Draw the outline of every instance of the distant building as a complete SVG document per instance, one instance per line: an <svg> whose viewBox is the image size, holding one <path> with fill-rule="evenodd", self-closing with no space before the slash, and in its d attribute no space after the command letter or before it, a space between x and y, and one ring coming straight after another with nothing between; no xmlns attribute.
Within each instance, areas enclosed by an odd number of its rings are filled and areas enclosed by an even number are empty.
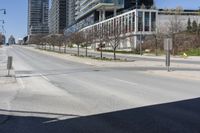
<svg viewBox="0 0 200 133"><path fill-rule="evenodd" d="M199 12L198 10L187 10L181 9L181 10L177 12L174 8L174 10L168 10L160 9L158 13L158 19L157 26L158 30L166 33L169 32L170 28L168 27L172 27L172 23L179 24L174 26L178 27L178 30L182 31L186 30L187 28L187 23L189 18L192 21L190 22L196 21L199 25L200 21L200 17ZM176 31L178 32L180 31Z"/></svg>
<svg viewBox="0 0 200 133"><path fill-rule="evenodd" d="M34 35L43 34L47 34L49 33L48 22L48 16L49 0L28 0L28 34L29 36Z"/></svg>
<svg viewBox="0 0 200 133"><path fill-rule="evenodd" d="M14 36L12 34L8 40L8 44L11 44L9 45L14 44L16 43L15 40Z"/></svg>
<svg viewBox="0 0 200 133"><path fill-rule="evenodd" d="M6 43L6 38L4 34L0 33L0 45L2 45Z"/></svg>
<svg viewBox="0 0 200 133"><path fill-rule="evenodd" d="M23 45L24 44L24 40L22 38L18 38L17 44L19 45Z"/></svg>
<svg viewBox="0 0 200 133"><path fill-rule="evenodd" d="M5 34L4 36L1 32L0 34L0 45L2 45L6 43L6 41Z"/></svg>
<svg viewBox="0 0 200 133"><path fill-rule="evenodd" d="M50 34L63 34L64 30L64 28L68 25L67 16L67 2L69 1L65 0L52 0L51 7L49 14L49 28Z"/></svg>

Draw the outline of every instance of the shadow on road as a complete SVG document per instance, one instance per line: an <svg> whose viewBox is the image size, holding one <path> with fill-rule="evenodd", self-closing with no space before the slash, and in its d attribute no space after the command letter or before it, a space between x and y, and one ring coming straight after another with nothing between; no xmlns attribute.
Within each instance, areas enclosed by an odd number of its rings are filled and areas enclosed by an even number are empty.
<svg viewBox="0 0 200 133"><path fill-rule="evenodd" d="M57 120L50 118L37 117L25 116L7 115L8 119L0 125L0 133L200 133L200 98L195 98L197 99L193 99L182 101L157 105L143 107L113 112L103 114L99 114L91 116L79 117L69 119L61 120ZM0 119L6 116L5 115L1 115Z"/></svg>

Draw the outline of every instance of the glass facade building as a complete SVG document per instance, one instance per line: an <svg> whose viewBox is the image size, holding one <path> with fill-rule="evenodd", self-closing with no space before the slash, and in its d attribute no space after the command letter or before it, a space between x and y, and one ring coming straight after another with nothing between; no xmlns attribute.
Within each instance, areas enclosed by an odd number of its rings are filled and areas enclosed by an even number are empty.
<svg viewBox="0 0 200 133"><path fill-rule="evenodd" d="M128 46L127 44L127 48L136 48L140 42L141 36L146 36L151 35L157 31L156 27L157 21L158 12L157 10L149 9L135 9L117 16L100 22L93 25L88 26L82 29L81 31L93 32L98 31L102 31L106 30L107 31L107 35L111 37L116 35L112 32L116 32L116 29L118 29L117 32L122 35L120 36L126 37L129 41L125 41L128 43L131 40L134 42ZM122 42L123 48L126 43Z"/></svg>
<svg viewBox="0 0 200 133"><path fill-rule="evenodd" d="M139 8L143 5L145 5L145 8L148 9L154 5L154 0L111 0L75 0L75 16L74 23L71 23L72 25L67 26L65 30L65 32L69 31L70 32L75 31L81 29L85 27L112 17L123 13L134 9Z"/></svg>
<svg viewBox="0 0 200 133"><path fill-rule="evenodd" d="M52 2L49 14L49 33L54 34L63 34L63 32L64 28L68 25L67 16L66 9L67 11L67 1L65 0L52 0Z"/></svg>
<svg viewBox="0 0 200 133"><path fill-rule="evenodd" d="M154 0L99 0L76 0L76 20L76 24L70 26L65 29L65 35L69 35L73 32L75 32L81 30L90 30L94 31L96 29L101 29L101 28L106 26L109 31L109 35L112 36L112 32L114 28L118 28L120 33L122 34L126 34L126 36L132 36L134 39L134 45L136 46L138 42L139 38L139 34L148 35L149 35L156 31L157 14L157 10L154 10L150 8L154 5Z"/></svg>
<svg viewBox="0 0 200 133"><path fill-rule="evenodd" d="M28 0L28 32L27 30L28 34L29 35L46 34L50 33L49 32L48 23L48 12L49 4L49 0Z"/></svg>
<svg viewBox="0 0 200 133"><path fill-rule="evenodd" d="M102 10L109 11L117 9L120 9L124 7L124 0L76 0L76 19L81 19L79 18L83 17L89 13L90 13L96 10Z"/></svg>

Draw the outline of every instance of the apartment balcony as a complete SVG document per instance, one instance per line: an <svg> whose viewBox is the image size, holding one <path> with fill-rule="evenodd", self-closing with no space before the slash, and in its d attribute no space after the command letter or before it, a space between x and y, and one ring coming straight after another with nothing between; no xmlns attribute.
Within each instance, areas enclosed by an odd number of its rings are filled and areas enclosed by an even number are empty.
<svg viewBox="0 0 200 133"><path fill-rule="evenodd" d="M80 11L76 19L78 19L95 10L102 10L102 9L106 11L111 11L116 9L120 9L124 7L124 0L82 0L80 6Z"/></svg>

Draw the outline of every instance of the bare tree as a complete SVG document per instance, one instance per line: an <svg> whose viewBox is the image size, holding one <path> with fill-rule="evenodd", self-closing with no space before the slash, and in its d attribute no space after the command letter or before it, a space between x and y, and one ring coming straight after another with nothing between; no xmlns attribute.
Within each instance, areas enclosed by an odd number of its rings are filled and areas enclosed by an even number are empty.
<svg viewBox="0 0 200 133"><path fill-rule="evenodd" d="M155 32L152 33L154 34L152 34L154 38L155 48L155 55L158 56L158 51L160 42L162 39L164 35L163 34L159 28L157 27Z"/></svg>
<svg viewBox="0 0 200 133"><path fill-rule="evenodd" d="M66 36L63 36L63 40L64 48L64 52L65 54L67 50L67 46L69 46L70 40L70 38Z"/></svg>
<svg viewBox="0 0 200 133"><path fill-rule="evenodd" d="M95 27L94 30L93 34L94 34L95 43L99 44L98 45L97 50L101 51L100 52L100 58L103 59L103 47L105 47L105 43L107 38L108 38L107 33L108 29L107 29L106 25L102 25L99 27Z"/></svg>
<svg viewBox="0 0 200 133"><path fill-rule="evenodd" d="M169 19L168 30L169 34L172 38L173 44L173 54L174 56L176 52L175 50L179 47L177 46L176 45L176 34L182 31L183 31L183 26L182 21L180 17L183 10L182 7L177 7L177 8L173 10L169 10L169 12L168 10L169 14L172 14L172 16L170 20Z"/></svg>
<svg viewBox="0 0 200 133"><path fill-rule="evenodd" d="M64 40L64 38L65 40L64 35L60 34L57 34L56 37L56 46L60 47L59 48L59 52L61 53L61 47L63 46Z"/></svg>
<svg viewBox="0 0 200 133"><path fill-rule="evenodd" d="M50 35L48 41L49 39L49 44L53 47L53 51L55 51L55 47L57 42L57 37L54 33L53 35Z"/></svg>
<svg viewBox="0 0 200 133"><path fill-rule="evenodd" d="M91 30L85 30L84 33L84 39L85 41L83 46L85 47L85 55L87 58L88 54L88 47L90 44L91 46L94 41L94 32Z"/></svg>
<svg viewBox="0 0 200 133"><path fill-rule="evenodd" d="M108 38L108 39L113 50L114 56L114 60L116 60L116 51L120 44L121 40L125 39L126 37L126 31L125 29L121 29L121 27L120 23L116 20L114 20L114 26L110 28L110 32Z"/></svg>
<svg viewBox="0 0 200 133"><path fill-rule="evenodd" d="M70 35L70 40L72 43L77 45L77 54L79 57L80 53L80 47L81 43L83 43L85 38L84 37L84 33L81 31L73 33Z"/></svg>
<svg viewBox="0 0 200 133"><path fill-rule="evenodd" d="M35 36L31 36L29 39L29 43L28 41L29 44L35 44L39 49L41 45L41 48L43 48L43 39L44 35L33 35Z"/></svg>

